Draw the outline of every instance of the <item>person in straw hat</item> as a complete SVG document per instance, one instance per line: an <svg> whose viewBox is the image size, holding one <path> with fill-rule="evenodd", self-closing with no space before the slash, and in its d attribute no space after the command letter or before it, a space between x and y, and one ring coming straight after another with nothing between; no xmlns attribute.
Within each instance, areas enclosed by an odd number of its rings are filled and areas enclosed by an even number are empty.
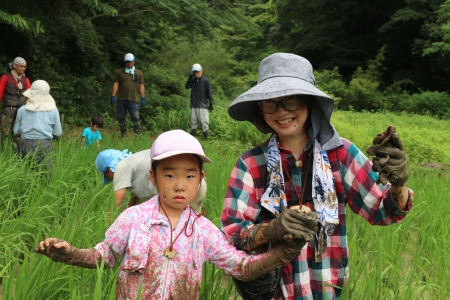
<svg viewBox="0 0 450 300"><path fill-rule="evenodd" d="M12 130L13 125L16 117L17 111L26 102L26 98L23 94L24 91L30 88L30 83L29 79L25 77L25 71L27 67L26 61L21 57L16 57L9 65L11 72L3 75L0 79L0 101L2 101L2 109L0 117L0 147L2 150L6 139ZM18 151L18 138L13 138L13 144L14 150Z"/></svg>
<svg viewBox="0 0 450 300"><path fill-rule="evenodd" d="M290 220L299 212L287 208L298 206L316 213L319 227L313 240L305 245L299 256L289 262L287 266L269 276L248 283L235 280L235 284L244 299L338 299L348 276L348 261L349 257L346 228L346 205L373 225L388 225L402 221L412 206L413 192L407 188L407 157L394 126L375 137L367 153L374 155L373 164L352 142L340 137L330 122L335 100L316 87L312 66L308 60L298 55L287 53L275 53L262 60L259 66L257 85L236 98L229 106L228 113L234 120L251 122L259 131L271 135L267 141L243 154L237 162L231 174L221 218L221 226L229 241L240 249L257 253L265 252L270 247L297 235L299 230L294 230ZM383 183L390 182L383 191L378 187L377 178ZM278 222L285 225L273 230ZM309 225L304 224L305 231Z"/></svg>
<svg viewBox="0 0 450 300"><path fill-rule="evenodd" d="M62 130L59 113L53 98L49 93L51 88L45 80L37 80L32 83L31 88L24 92L24 96L28 98L26 105L19 108L14 126L14 135L20 136L19 149L20 153L24 156L31 155L35 156L37 163L42 162L47 155L52 151L52 145L51 140L58 137L62 134ZM50 163L45 165L49 167Z"/></svg>

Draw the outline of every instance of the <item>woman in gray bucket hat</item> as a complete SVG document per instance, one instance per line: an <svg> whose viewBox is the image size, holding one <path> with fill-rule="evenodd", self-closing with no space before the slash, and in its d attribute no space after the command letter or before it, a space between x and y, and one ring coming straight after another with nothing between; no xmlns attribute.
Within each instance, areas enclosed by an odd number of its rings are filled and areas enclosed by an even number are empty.
<svg viewBox="0 0 450 300"><path fill-rule="evenodd" d="M234 120L252 122L262 133L271 133L269 140L243 154L237 162L231 174L221 219L222 229L231 243L240 249L253 253L265 252L276 244L298 239L307 242L298 257L279 270L251 282L234 281L243 299L339 299L342 288L348 278L348 260L349 256L346 232L346 205L373 225L388 225L402 221L412 206L413 191L407 188L407 158L394 125L375 137L367 152L373 156L373 164L352 142L340 137L330 122L334 106L334 100L316 87L312 66L308 60L297 55L286 53L275 53L262 60L259 66L257 85L236 98L227 110ZM317 225L319 229L311 240L304 232Z"/></svg>

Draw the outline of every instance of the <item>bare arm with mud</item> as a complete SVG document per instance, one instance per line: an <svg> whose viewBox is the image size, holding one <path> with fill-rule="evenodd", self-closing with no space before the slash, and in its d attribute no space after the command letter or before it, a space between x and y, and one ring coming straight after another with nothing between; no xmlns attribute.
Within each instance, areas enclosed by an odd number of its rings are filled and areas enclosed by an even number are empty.
<svg viewBox="0 0 450 300"><path fill-rule="evenodd" d="M56 238L46 238L46 239L38 243L37 247L34 250L34 252L44 255L56 262L59 262L70 265L93 269L96 268L101 258L99 255L96 255L96 251L94 248L86 249L78 249L76 248L66 241Z"/></svg>

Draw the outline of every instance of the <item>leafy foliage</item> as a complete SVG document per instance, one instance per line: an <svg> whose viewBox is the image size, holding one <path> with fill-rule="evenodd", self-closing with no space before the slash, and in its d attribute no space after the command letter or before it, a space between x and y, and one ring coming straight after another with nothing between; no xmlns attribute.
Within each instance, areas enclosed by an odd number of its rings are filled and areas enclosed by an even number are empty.
<svg viewBox="0 0 450 300"><path fill-rule="evenodd" d="M430 114L439 118L448 118L448 105L443 94L449 91L449 21L450 0L396 1L347 1L239 0L196 1L192 0L129 0L125 1L79 0L42 1L24 0L20 8L11 1L1 1L0 6L0 30L0 65L6 66L16 56L23 56L28 62L27 76L32 80L44 79L50 83L51 91L66 122L72 125L85 126L92 115L101 115L114 122L116 111L108 104L114 70L122 66L124 53L131 52L137 57L136 67L143 70L146 84L147 106L141 112L143 127L152 132L177 124L186 127L189 98L189 91L183 88L192 63L202 63L206 75L212 82L215 106L226 108L235 97L256 84L258 63L269 54L280 51L297 53L309 59L315 67L318 87L333 97L339 109L362 111L401 111ZM240 125L221 120L216 128ZM228 135L228 129L221 129L222 134Z"/></svg>
<svg viewBox="0 0 450 300"><path fill-rule="evenodd" d="M94 114L107 113L114 116L114 109L109 106L108 100L112 85L113 70L123 66L123 55L128 52L134 53L137 58L136 66L144 70L148 94L158 95L169 98L175 95L186 95L177 83L182 81L194 59L209 60L218 66L214 69L231 70L229 61L217 59L227 53L219 44L207 41L213 36L214 29L220 24L229 25L235 23L246 24L245 18L235 10L227 0L209 1L178 0L169 2L159 0L147 1L129 0L131 1L65 0L59 1L55 4L51 2L24 0L21 11L9 1L0 3L0 22L12 24L17 31L7 27L0 28L2 39L0 46L0 64L5 65L18 55L24 57L28 64L27 75L33 81L37 79L45 79L51 86L51 92L57 101L60 112L66 116L66 120L76 125L81 125ZM180 73L173 73L172 66L165 61L160 65L155 64L173 44L180 40L191 41L181 44L194 50L188 53L186 48L179 50L189 54L183 61L184 66ZM215 86L217 97L233 93L232 89L235 85L230 83L229 72L215 72L218 82L224 82ZM40 27L37 31L27 30L35 20L39 20ZM211 45L211 49L203 49L202 43L206 42ZM144 125L153 115L146 115L144 110ZM164 67L168 70L166 74L159 72ZM155 104L167 102L156 99ZM169 61L174 57L165 57Z"/></svg>
<svg viewBox="0 0 450 300"><path fill-rule="evenodd" d="M412 95L411 100L410 107L409 111L415 112L415 113L434 116L440 119L450 119L450 97L447 93L439 92L432 92L427 91Z"/></svg>
<svg viewBox="0 0 450 300"><path fill-rule="evenodd" d="M43 28L41 27L40 22L32 19L24 18L21 15L17 14L12 15L4 11L0 10L0 24L2 23L10 26L15 29L19 31L25 32L37 35L44 32Z"/></svg>

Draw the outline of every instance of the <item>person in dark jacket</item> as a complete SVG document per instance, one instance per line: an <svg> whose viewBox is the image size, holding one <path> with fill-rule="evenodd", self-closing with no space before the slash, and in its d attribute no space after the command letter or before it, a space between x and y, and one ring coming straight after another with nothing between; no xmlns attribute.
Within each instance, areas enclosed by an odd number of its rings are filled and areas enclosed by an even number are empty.
<svg viewBox="0 0 450 300"><path fill-rule="evenodd" d="M11 132L15 121L18 109L26 103L26 98L23 94L23 92L30 88L30 83L29 79L25 77L25 71L27 67L26 61L21 57L16 57L9 65L11 72L3 75L0 79L0 100L2 103L2 109L0 117L0 135L1 133L0 149L3 149L4 142ZM15 151L17 152L20 137L13 137L13 146Z"/></svg>
<svg viewBox="0 0 450 300"><path fill-rule="evenodd" d="M190 105L191 109L190 128L190 132L195 138L198 125L200 122L204 138L207 139L210 133L209 128L209 114L214 109L213 102L211 84L208 78L206 78L203 74L202 66L197 63L193 65L191 72L185 86L186 89L191 89L191 94Z"/></svg>

